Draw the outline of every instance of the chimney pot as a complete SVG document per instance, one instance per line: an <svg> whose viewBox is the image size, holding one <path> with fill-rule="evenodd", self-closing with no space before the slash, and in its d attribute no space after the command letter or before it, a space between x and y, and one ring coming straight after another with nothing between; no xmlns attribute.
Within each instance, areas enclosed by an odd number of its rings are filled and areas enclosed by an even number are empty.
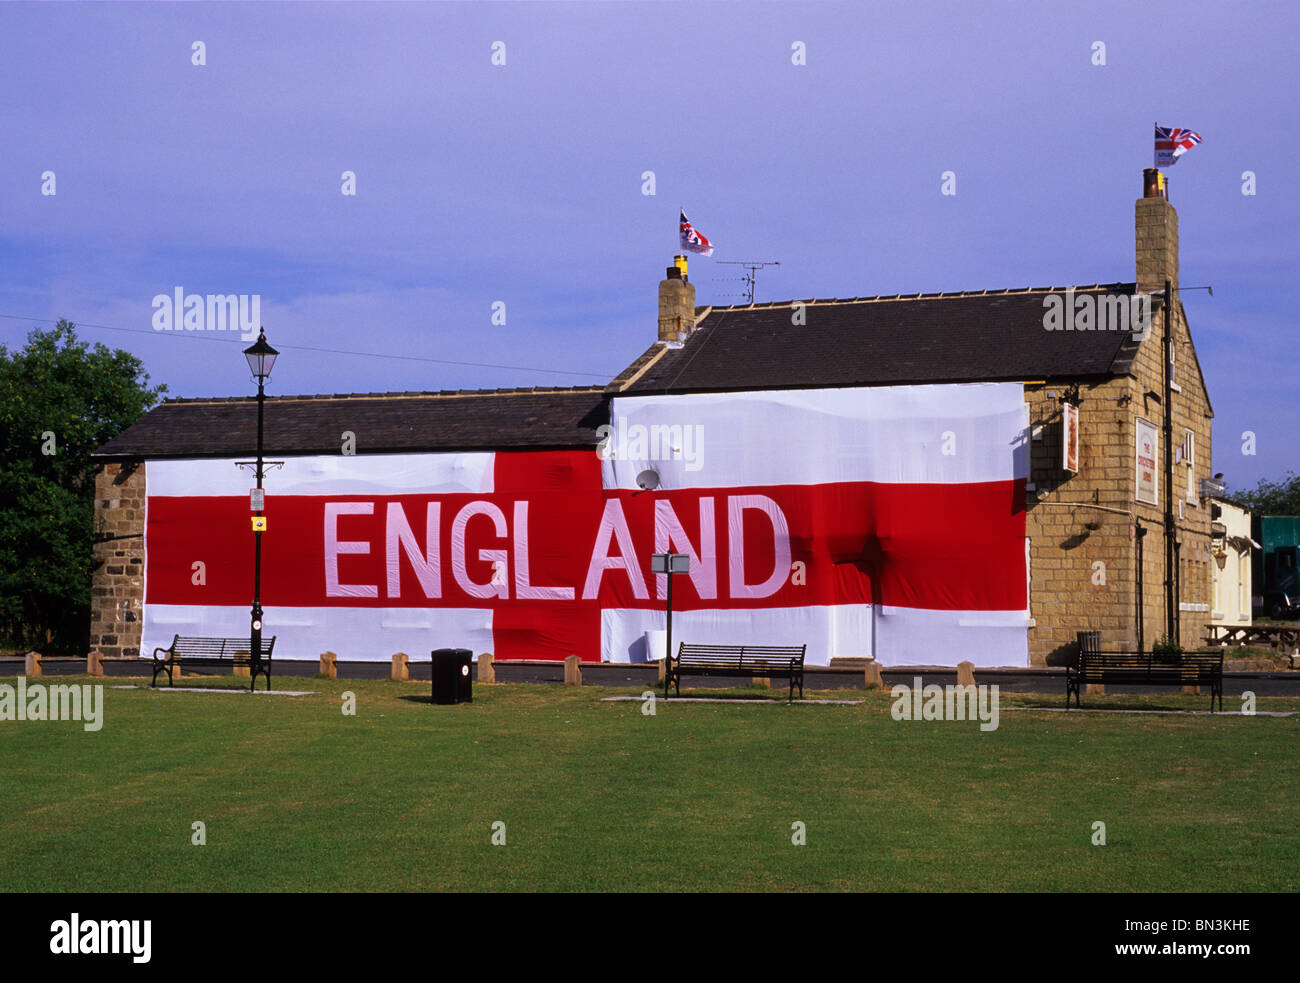
<svg viewBox="0 0 1300 983"><path fill-rule="evenodd" d="M1156 168L1148 168L1143 171L1144 181L1143 198L1163 198L1168 200L1167 180L1163 172Z"/></svg>

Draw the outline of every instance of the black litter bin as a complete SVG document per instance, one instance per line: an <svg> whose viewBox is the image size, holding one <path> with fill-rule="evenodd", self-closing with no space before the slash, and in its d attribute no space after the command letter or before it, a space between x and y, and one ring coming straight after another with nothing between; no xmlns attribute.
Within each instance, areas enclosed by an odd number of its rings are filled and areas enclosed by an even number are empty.
<svg viewBox="0 0 1300 983"><path fill-rule="evenodd" d="M472 651L465 649L439 649L431 652L432 703L442 705L472 702Z"/></svg>

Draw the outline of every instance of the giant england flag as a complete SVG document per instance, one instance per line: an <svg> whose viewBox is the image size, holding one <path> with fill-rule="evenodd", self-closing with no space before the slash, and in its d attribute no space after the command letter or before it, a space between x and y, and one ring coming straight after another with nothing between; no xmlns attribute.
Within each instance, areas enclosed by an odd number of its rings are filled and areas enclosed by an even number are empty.
<svg viewBox="0 0 1300 983"><path fill-rule="evenodd" d="M807 645L809 664L827 664L832 657L873 655L884 664L1027 665L1026 412L1021 385L1001 383L615 397L597 450L290 457L267 481L262 581L266 631L277 636L276 657L310 659L329 649L345 659L385 660L400 650L420 659L432 648L461 647L507 659L647 660L662 656L666 577L649 571L653 552L689 553L690 572L674 580L674 639L701 642ZM253 562L246 477L228 460L153 460L147 464L146 591L142 656L179 634L238 635L247 630Z"/></svg>

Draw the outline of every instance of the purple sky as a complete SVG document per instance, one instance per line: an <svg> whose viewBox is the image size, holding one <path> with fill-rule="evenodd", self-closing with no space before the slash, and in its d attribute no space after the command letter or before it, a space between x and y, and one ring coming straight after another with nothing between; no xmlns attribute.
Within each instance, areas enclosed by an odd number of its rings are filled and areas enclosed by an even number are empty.
<svg viewBox="0 0 1300 983"><path fill-rule="evenodd" d="M1300 197L1295 186L1298 7L1294 4L1049 4L745 4L0 4L0 86L5 94L0 192L0 342L20 348L30 328L67 316L86 338L134 351L174 395L233 395L251 390L238 336L152 332L152 297L173 292L258 294L269 339L284 352L268 391L279 394L605 383L656 338L656 286L675 251L679 205L719 249L690 267L700 303L731 303L736 269L714 260L780 260L759 278L758 300L1134 280L1133 206L1151 158L1151 121L1196 129L1205 140L1168 172L1182 230L1182 285L1214 284L1184 298L1214 408L1214 465L1236 487L1296 467L1300 366L1294 319L1300 303ZM491 368L299 351L297 345L521 367ZM342 171L356 172L356 197L340 194ZM957 196L940 195L945 170L957 173ZM1242 431L1257 434L1257 456L1242 455ZM206 43L206 66L191 65L193 41ZM57 195L40 194L44 171L55 171ZM1093 42L1106 43L1106 66L1091 64ZM1257 195L1241 194L1245 170L1256 173ZM806 44L806 66L791 64L793 42ZM656 195L641 194L645 170L656 172ZM491 64L493 42L505 42L506 65ZM494 301L506 303L506 325L491 323Z"/></svg>

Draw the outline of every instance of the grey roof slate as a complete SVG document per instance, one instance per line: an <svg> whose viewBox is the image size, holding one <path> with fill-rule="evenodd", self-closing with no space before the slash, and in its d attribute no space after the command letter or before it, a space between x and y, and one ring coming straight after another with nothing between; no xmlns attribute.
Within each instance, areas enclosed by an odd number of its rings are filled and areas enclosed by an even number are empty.
<svg viewBox="0 0 1300 983"><path fill-rule="evenodd" d="M1067 287L1004 291L802 301L703 309L695 330L680 347L652 346L609 389L632 394L1093 377L1127 372L1138 346L1130 331L1047 331L1044 326L1044 296ZM1109 293L1132 295L1134 283L1073 287L1078 295ZM797 303L805 304L802 325L791 323Z"/></svg>
<svg viewBox="0 0 1300 983"><path fill-rule="evenodd" d="M267 397L264 413L265 455L340 453L343 431L354 432L358 454L431 450L585 449L599 442L594 428L607 421L607 406L600 386L569 389L532 389ZM256 398L177 399L165 401L95 452L98 458L149 457L249 456L256 448Z"/></svg>

